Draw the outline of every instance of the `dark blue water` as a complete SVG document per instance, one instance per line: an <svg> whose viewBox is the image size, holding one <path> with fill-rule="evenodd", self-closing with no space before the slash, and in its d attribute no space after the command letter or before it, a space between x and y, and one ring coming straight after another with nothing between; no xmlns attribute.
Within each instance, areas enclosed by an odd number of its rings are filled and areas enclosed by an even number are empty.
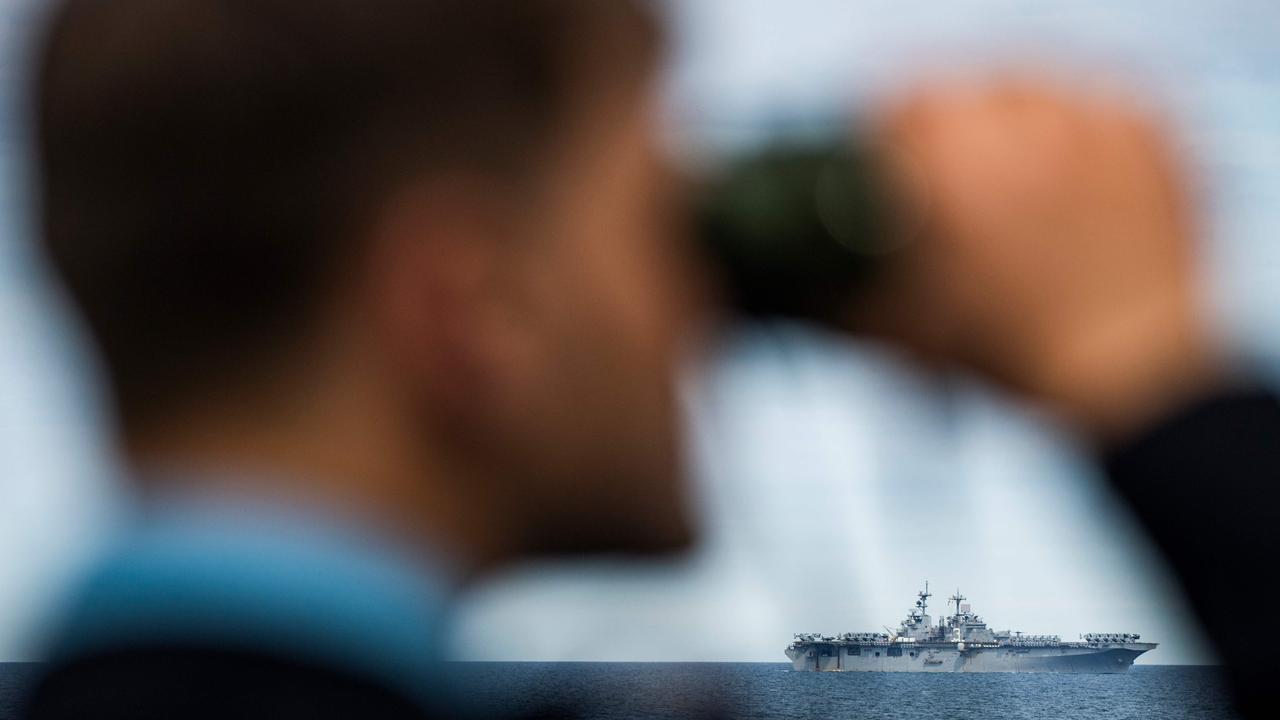
<svg viewBox="0 0 1280 720"><path fill-rule="evenodd" d="M1220 671L1206 667L1138 666L1123 675L985 674L803 673L791 671L789 664L759 663L459 663L452 667L458 692L483 715L527 712L556 717L559 709L580 717L606 719L712 717L751 718L883 718L943 720L975 718L1009 720L1138 719L1233 719ZM39 667L31 664L0 664L0 720L15 718L17 698Z"/></svg>
<svg viewBox="0 0 1280 720"><path fill-rule="evenodd" d="M40 666L33 663L0 663L0 720L9 720L17 716L17 705L22 692L34 678Z"/></svg>
<svg viewBox="0 0 1280 720"><path fill-rule="evenodd" d="M1127 674L1087 675L993 673L984 674L817 673L793 672L788 663L468 663L456 666L459 686L474 701L494 708L515 707L533 711L547 707L579 708L581 716L609 719L698 717L769 718L892 718L1036 720L1123 719L1212 720L1234 718L1222 675L1216 667L1136 666Z"/></svg>

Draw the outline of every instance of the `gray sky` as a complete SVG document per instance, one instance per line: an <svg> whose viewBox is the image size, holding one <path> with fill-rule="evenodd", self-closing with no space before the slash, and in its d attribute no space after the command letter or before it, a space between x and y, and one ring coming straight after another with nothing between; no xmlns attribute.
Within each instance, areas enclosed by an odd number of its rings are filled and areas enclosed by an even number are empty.
<svg viewBox="0 0 1280 720"><path fill-rule="evenodd" d="M691 395L698 497L706 534L704 545L684 564L630 568L602 563L585 568L568 565L529 568L483 590L464 616L458 641L460 655L480 659L725 660L776 661L795 632L880 631L898 624L926 579L931 581L935 618L958 586L993 627L1074 638L1085 632L1137 632L1163 645L1146 660L1165 663L1205 662L1210 659L1162 565L1123 509L1071 447L1035 419L974 386L939 398L936 387L906 371L884 351L795 328L747 329Z"/></svg>
<svg viewBox="0 0 1280 720"><path fill-rule="evenodd" d="M746 335L693 398L697 464L708 542L685 566L646 568L540 566L495 584L475 601L459 635L460 653L467 657L521 659L778 660L791 633L874 630L897 625L926 577L938 591L934 607L958 585L994 626L1073 638L1081 632L1138 632L1162 645L1142 662L1195 663L1211 659L1166 571L1124 511L1065 437L977 388L946 398L870 348L784 332ZM1270 2L1232 2L951 0L945 3L896 0L671 0L682 29L672 101L682 132L735 139L837 112L930 69L952 72L1044 66L1132 88L1172 116L1206 191L1211 233L1207 278L1218 313L1244 352L1271 358L1280 346L1280 248L1271 237L1280 222L1280 8Z"/></svg>
<svg viewBox="0 0 1280 720"><path fill-rule="evenodd" d="M12 121L14 82L28 22L26 1L0 0L0 548L4 548L0 565L0 660L29 658L34 620L48 612L64 577L101 536L113 514L114 498L103 476L112 471L97 415L95 396L86 382L84 361L40 269L25 240L19 175L16 129Z"/></svg>
<svg viewBox="0 0 1280 720"><path fill-rule="evenodd" d="M974 387L944 396L876 349L790 329L744 333L689 392L697 499L708 531L702 548L688 560L640 567L613 563L527 568L491 583L463 610L457 641L460 656L486 659L778 660L792 633L876 630L899 621L925 578L937 592L935 609L957 585L995 626L1036 633L1137 632L1162 644L1149 662L1203 662L1209 657L1166 573L1127 516L1065 437L999 398ZM1280 9L1272 2L1233 2L952 0L945 3L896 0L671 0L680 29L672 104L684 130L722 137L843 108L923 67L992 64L1026 54L1098 73L1104 67L1148 93L1172 113L1201 167L1211 212L1211 273L1214 300L1243 347L1270 357L1280 346L1280 245L1270 241L1280 216ZM112 518L111 468L88 369L68 323L49 307L50 292L24 243L11 162L0 169L0 543L0 660L25 656L24 638L61 577ZM14 157L7 111L12 63L0 59L0 161ZM25 25L12 12L21 0L0 0L0 47L10 51Z"/></svg>

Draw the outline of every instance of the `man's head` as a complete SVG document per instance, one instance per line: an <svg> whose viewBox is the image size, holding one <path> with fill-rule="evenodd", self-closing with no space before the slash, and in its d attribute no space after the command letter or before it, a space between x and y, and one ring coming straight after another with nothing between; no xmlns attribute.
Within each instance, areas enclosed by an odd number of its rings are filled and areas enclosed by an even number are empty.
<svg viewBox="0 0 1280 720"><path fill-rule="evenodd" d="M520 552L659 548L680 544L687 535L679 500L673 377L678 330L678 257L665 221L667 184L655 145L652 90L659 40L655 24L636 0L70 0L57 15L42 59L37 102L43 231L49 252L102 351L128 443L138 461L190 428L260 427L341 429L341 408L376 431L422 449L405 455L402 469L429 469L436 493L477 503ZM307 442L340 445L344 437L312 437Z"/></svg>

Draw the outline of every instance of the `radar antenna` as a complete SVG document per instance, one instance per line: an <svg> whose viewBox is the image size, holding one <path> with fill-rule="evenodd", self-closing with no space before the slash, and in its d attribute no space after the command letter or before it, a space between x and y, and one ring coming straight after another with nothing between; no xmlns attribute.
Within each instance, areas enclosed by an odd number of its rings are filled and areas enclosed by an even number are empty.
<svg viewBox="0 0 1280 720"><path fill-rule="evenodd" d="M948 599L955 603L956 609L955 615L960 616L960 606L961 602L967 599L967 598L961 594L958 588L956 593Z"/></svg>
<svg viewBox="0 0 1280 720"><path fill-rule="evenodd" d="M922 614L927 612L927 604L928 598L932 596L928 588L928 582L926 579L925 584L925 589L918 593L918 598L916 605Z"/></svg>

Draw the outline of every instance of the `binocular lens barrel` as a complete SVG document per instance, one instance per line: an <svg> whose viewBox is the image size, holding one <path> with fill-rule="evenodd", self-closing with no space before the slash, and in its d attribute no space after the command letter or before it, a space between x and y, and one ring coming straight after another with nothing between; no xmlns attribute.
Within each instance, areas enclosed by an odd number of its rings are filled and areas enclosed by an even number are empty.
<svg viewBox="0 0 1280 720"><path fill-rule="evenodd" d="M697 210L698 238L736 310L751 316L789 316L824 322L837 322L853 297L869 283L886 258L902 245L900 214L896 211L882 157L871 149L849 143L833 144L776 145L735 157L703 185Z"/></svg>

